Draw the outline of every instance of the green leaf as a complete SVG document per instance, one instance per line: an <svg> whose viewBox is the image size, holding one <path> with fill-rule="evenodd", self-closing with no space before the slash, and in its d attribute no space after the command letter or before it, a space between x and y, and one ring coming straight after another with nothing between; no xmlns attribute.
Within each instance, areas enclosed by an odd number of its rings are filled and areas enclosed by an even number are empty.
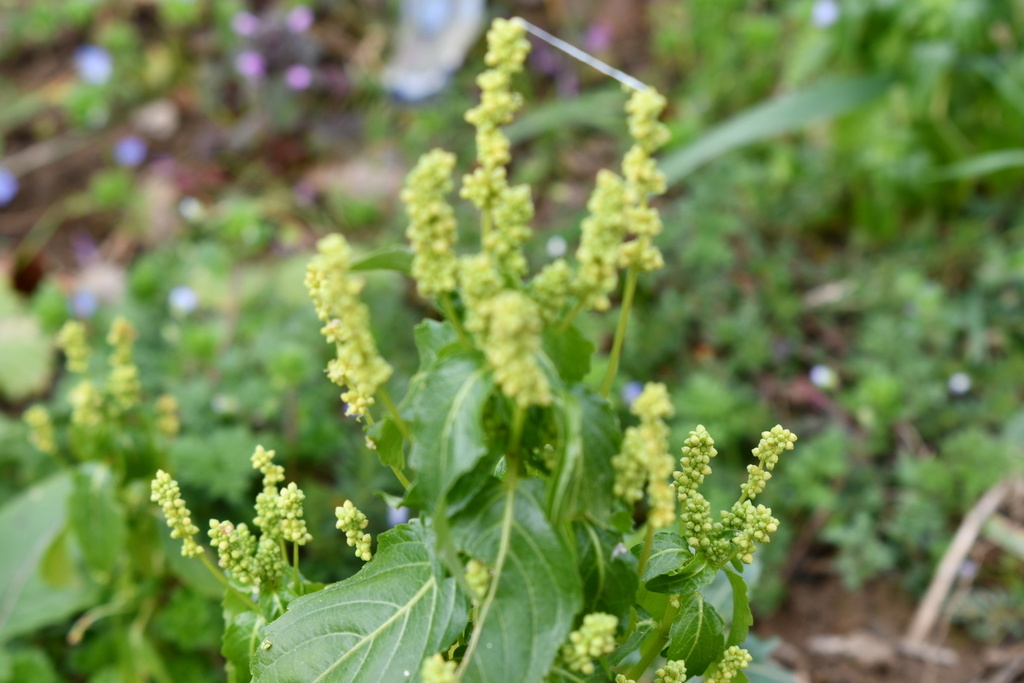
<svg viewBox="0 0 1024 683"><path fill-rule="evenodd" d="M934 169L926 173L924 178L925 182L936 182L972 178L989 174L1008 169L1024 167L1024 149L1007 149L974 156L946 166Z"/></svg>
<svg viewBox="0 0 1024 683"><path fill-rule="evenodd" d="M60 622L72 614L96 602L99 593L96 587L80 578L68 587L58 587L47 584L38 573L39 565L47 551L67 525L67 500L72 488L72 473L63 471L44 480L7 502L0 511L0 577L0 643L43 626Z"/></svg>
<svg viewBox="0 0 1024 683"><path fill-rule="evenodd" d="M391 418L387 418L379 421L368 427L366 433L373 441L377 455L383 465L387 467L404 468L403 437L399 428Z"/></svg>
<svg viewBox="0 0 1024 683"><path fill-rule="evenodd" d="M536 480L528 480L511 489L506 484L486 491L452 522L452 535L460 549L472 557L487 563L492 569L493 601L486 599L475 611L474 632L463 661L465 683L500 681L504 683L537 683L550 668L557 652L571 630L575 616L582 606L581 584L571 554L560 535L555 533L543 514L542 488Z"/></svg>
<svg viewBox="0 0 1024 683"><path fill-rule="evenodd" d="M608 658L608 663L612 666L617 666L627 657L636 651L646 639L653 629L657 627L658 623L647 610L637 604L634 609L633 623L634 627L629 636Z"/></svg>
<svg viewBox="0 0 1024 683"><path fill-rule="evenodd" d="M726 647L741 644L746 638L750 628L753 624L753 618L749 604L748 588L742 576L726 569L725 574L732 588L732 602L733 608L730 629L725 643Z"/></svg>
<svg viewBox="0 0 1024 683"><path fill-rule="evenodd" d="M423 377L411 406L411 429L412 433L409 464L417 474L412 498L433 509L439 505L457 478L474 467L487 450L487 437L482 424L483 411L493 387L493 381L480 353L459 353L439 359Z"/></svg>
<svg viewBox="0 0 1024 683"><path fill-rule="evenodd" d="M127 531L123 507L117 498L117 484L111 471L106 465L96 463L83 465L76 474L69 504L75 512L71 517L71 525L82 551L83 557L88 567L99 575L99 579L105 581L121 556L127 535Z"/></svg>
<svg viewBox="0 0 1024 683"><path fill-rule="evenodd" d="M817 120L831 118L868 103L888 91L892 81L889 77L873 75L819 84L804 90L784 95L751 108L703 134L696 141L681 149L667 154L659 164L670 186L681 181L702 165L740 147L801 128Z"/></svg>
<svg viewBox="0 0 1024 683"><path fill-rule="evenodd" d="M248 605L231 591L227 591L223 603L223 614L225 627L222 639L221 653L227 661L231 678L239 683L244 683L250 680L250 659L262 641L267 623L263 616L250 610Z"/></svg>
<svg viewBox="0 0 1024 683"><path fill-rule="evenodd" d="M414 339L418 351L421 371L427 370L433 365L442 349L447 346L458 341L458 335L450 323L431 320L425 320L414 327Z"/></svg>
<svg viewBox="0 0 1024 683"><path fill-rule="evenodd" d="M619 451L622 438L618 420L608 401L586 386L579 383L569 391L560 393L562 410L557 411L561 436L557 465L550 484L548 506L552 519L561 520L575 516L582 516L606 524L612 513L614 472L610 461Z"/></svg>
<svg viewBox="0 0 1024 683"><path fill-rule="evenodd" d="M672 594L685 593L701 589L706 586L713 583L718 572L718 568L701 553L697 553L681 567L672 572L655 577L646 583L646 587L653 592Z"/></svg>
<svg viewBox="0 0 1024 683"><path fill-rule="evenodd" d="M396 271L407 275L411 275L413 255L411 250L406 246L394 245L377 250L370 254L354 261L350 265L350 271L366 271L383 270Z"/></svg>
<svg viewBox="0 0 1024 683"><path fill-rule="evenodd" d="M702 675L709 666L718 661L724 650L724 622L712 606L706 603L703 596L697 591L680 596L680 609L670 628L668 650L668 659L685 660L688 675Z"/></svg>
<svg viewBox="0 0 1024 683"><path fill-rule="evenodd" d="M591 358L595 350L594 344L580 333L576 326L570 326L566 331L562 331L549 328L545 330L542 340L544 351L552 361L557 369L560 376L567 385L583 381L590 371Z"/></svg>
<svg viewBox="0 0 1024 683"><path fill-rule="evenodd" d="M292 601L284 615L266 627L265 635L251 663L255 683L282 683L293 681L328 683L373 681L417 681L422 659L450 645L450 640L465 624L466 614L452 579L444 578L431 550L433 542L418 524L398 526L380 537L377 555L353 577Z"/></svg>
<svg viewBox="0 0 1024 683"><path fill-rule="evenodd" d="M654 534L651 548L641 580L646 582L658 576L679 570L694 557L685 539L670 530L662 529ZM642 551L642 544L638 544L631 549L632 553L638 557Z"/></svg>
<svg viewBox="0 0 1024 683"><path fill-rule="evenodd" d="M570 100L558 100L532 109L503 130L513 143L523 142L550 131L561 130L570 127L588 126L618 134L623 130L623 119L622 114L625 104L625 94L618 88L598 90L583 94Z"/></svg>
<svg viewBox="0 0 1024 683"><path fill-rule="evenodd" d="M583 583L584 606L583 613L604 612L616 616L622 624L627 622L636 597L638 583L636 558L619 545L619 537L588 522L574 524L576 542L577 566L581 568L581 576Z"/></svg>

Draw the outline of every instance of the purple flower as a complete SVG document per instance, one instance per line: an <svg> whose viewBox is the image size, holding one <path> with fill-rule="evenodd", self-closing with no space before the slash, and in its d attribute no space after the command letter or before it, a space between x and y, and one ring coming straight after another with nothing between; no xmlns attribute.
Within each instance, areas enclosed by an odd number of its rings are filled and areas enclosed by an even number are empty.
<svg viewBox="0 0 1024 683"><path fill-rule="evenodd" d="M113 70L113 61L109 52L104 48L91 44L82 46L75 50L73 60L76 71L80 79L84 82L97 85L106 83L111 78Z"/></svg>
<svg viewBox="0 0 1024 683"><path fill-rule="evenodd" d="M134 135L129 135L118 140L114 147L113 156L116 163L121 166L129 168L134 168L140 165L145 161L148 151L146 143L142 138Z"/></svg>
<svg viewBox="0 0 1024 683"><path fill-rule="evenodd" d="M245 37L250 37L256 34L260 28L260 19L251 13L246 11L242 11L237 13L232 17L231 24L232 29L237 35Z"/></svg>
<svg viewBox="0 0 1024 683"><path fill-rule="evenodd" d="M840 9L837 0L816 0L812 10L812 23L819 28L828 28L837 22L840 17Z"/></svg>
<svg viewBox="0 0 1024 683"><path fill-rule="evenodd" d="M172 311L176 314L184 316L189 314L196 310L199 304L198 296L192 289L187 286L181 285L173 288L169 294L168 299L168 303Z"/></svg>
<svg viewBox="0 0 1024 683"><path fill-rule="evenodd" d="M15 197L19 190L19 183L17 177L3 166L0 166L0 207L7 206Z"/></svg>
<svg viewBox="0 0 1024 683"><path fill-rule="evenodd" d="M307 31L312 25L314 21L314 15L312 9L305 5L299 5L290 10L286 19L286 23L290 31L294 33L301 33Z"/></svg>
<svg viewBox="0 0 1024 683"><path fill-rule="evenodd" d="M584 44L587 50L591 52L605 52L611 45L613 34L613 29L608 23L602 22L596 22L588 27L584 40Z"/></svg>
<svg viewBox="0 0 1024 683"><path fill-rule="evenodd" d="M643 391L644 385L638 381L630 381L622 387L620 394L621 397L626 404L631 406Z"/></svg>
<svg viewBox="0 0 1024 683"><path fill-rule="evenodd" d="M286 85L293 90L304 90L310 87L313 79L313 74L310 68L301 64L296 64L287 69L284 77Z"/></svg>
<svg viewBox="0 0 1024 683"><path fill-rule="evenodd" d="M99 305L99 301L97 295L90 290L84 289L79 289L74 292L68 301L68 309L70 314L76 318L81 319L88 319L93 317L97 310Z"/></svg>
<svg viewBox="0 0 1024 683"><path fill-rule="evenodd" d="M266 65L264 58L260 53L252 50L247 50L242 52L237 56L235 64L237 70L240 75L248 79L255 80L262 78L265 73Z"/></svg>

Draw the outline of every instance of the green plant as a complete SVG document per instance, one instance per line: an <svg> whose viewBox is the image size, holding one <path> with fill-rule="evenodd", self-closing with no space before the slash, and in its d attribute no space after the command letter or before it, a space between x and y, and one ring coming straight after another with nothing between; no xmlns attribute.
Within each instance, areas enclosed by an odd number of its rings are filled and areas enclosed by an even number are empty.
<svg viewBox="0 0 1024 683"><path fill-rule="evenodd" d="M337 349L327 376L342 388L347 413L365 421L367 442L406 490L400 503L418 512L416 518L378 536L375 551L366 516L349 501L336 509L337 524L366 565L352 576L325 588L302 577L299 548L312 540L304 522L303 493L261 447L251 462L263 475L253 526L212 519L207 533L218 553L218 570L195 539L199 531L171 475L159 472L152 489L185 555L200 557L226 585L224 651L231 680L381 680L628 681L650 672L665 683L702 675L706 681L742 681L750 655L741 647L752 621L742 569L779 526L770 509L755 504L782 453L792 449L796 436L779 426L762 433L738 500L715 521L700 488L718 451L702 425L686 435L677 472L668 452L672 406L666 386L648 382L630 409L639 422L622 431L610 401L639 275L662 267L662 255L653 242L662 225L648 198L664 191L664 180L650 156L668 137L657 119L666 101L652 89L633 94L627 107L634 144L623 161L622 174L600 171L574 264L559 258L529 278L523 250L533 212L529 188L508 185L509 143L502 131L522 102L510 85L528 50L521 23L497 20L489 32L488 70L478 78L483 101L465 116L477 131L478 166L464 177L461 194L480 210L481 252L456 256L457 222L447 199L455 157L438 149L424 156L410 175L404 193L413 253L388 251L359 262L340 234L321 239L305 280L327 338ZM420 363L400 402L393 401L387 386L393 370L379 352L357 272L374 266L409 272L444 319L429 319L414 328ZM621 268L626 270L619 320L603 374L590 369L595 348L573 324L580 311L609 309ZM720 575L732 590L731 615L721 617L703 593Z"/></svg>

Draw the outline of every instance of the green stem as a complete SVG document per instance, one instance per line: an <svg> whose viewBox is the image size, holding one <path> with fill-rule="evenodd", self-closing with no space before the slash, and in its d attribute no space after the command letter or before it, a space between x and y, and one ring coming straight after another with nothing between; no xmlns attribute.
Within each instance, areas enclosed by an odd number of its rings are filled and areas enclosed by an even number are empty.
<svg viewBox="0 0 1024 683"><path fill-rule="evenodd" d="M251 611L261 614L259 606L249 597L239 591L234 587L220 569L215 566L210 560L204 551L200 558L203 563L216 579L222 583L228 591L232 592L237 597L244 602Z"/></svg>
<svg viewBox="0 0 1024 683"><path fill-rule="evenodd" d="M463 327L455 311L449 293L444 293L440 295L440 299L444 313L447 318L452 324L461 342L467 346L472 347L472 343L470 337Z"/></svg>
<svg viewBox="0 0 1024 683"><path fill-rule="evenodd" d="M300 596L303 594L300 570L299 567L299 546L297 543L293 543L293 563L292 561L295 586L294 584L296 594Z"/></svg>
<svg viewBox="0 0 1024 683"><path fill-rule="evenodd" d="M406 440L410 440L411 434L408 424L403 420L397 407L391 398L385 387L378 388L378 394L387 411L391 414L392 419Z"/></svg>
<svg viewBox="0 0 1024 683"><path fill-rule="evenodd" d="M646 530L643 547L639 558L638 567L638 575L642 577L646 568L646 565L649 559L651 550L653 545L653 541L654 529L649 522L646 525Z"/></svg>
<svg viewBox="0 0 1024 683"><path fill-rule="evenodd" d="M577 302L567 317L562 322L559 327L559 331L563 333L565 332L570 328L578 314L584 309L584 301L581 297Z"/></svg>
<svg viewBox="0 0 1024 683"><path fill-rule="evenodd" d="M618 324L606 374L600 392L603 397L607 398L610 393L617 372L637 282L638 276L638 269L634 266L628 270Z"/></svg>
<svg viewBox="0 0 1024 683"><path fill-rule="evenodd" d="M641 647L641 658L628 673L627 678L638 680L643 675L667 644L671 625L678 613L679 608L669 604L666 609L662 619L658 626L648 635Z"/></svg>
<svg viewBox="0 0 1024 683"><path fill-rule="evenodd" d="M396 466L391 466L391 468L396 477L402 485L404 489L408 491L412 487L411 483L405 475L402 469Z"/></svg>
<svg viewBox="0 0 1024 683"><path fill-rule="evenodd" d="M522 434L525 415L525 408L517 403L513 421L512 439L508 453L510 456L518 454Z"/></svg>

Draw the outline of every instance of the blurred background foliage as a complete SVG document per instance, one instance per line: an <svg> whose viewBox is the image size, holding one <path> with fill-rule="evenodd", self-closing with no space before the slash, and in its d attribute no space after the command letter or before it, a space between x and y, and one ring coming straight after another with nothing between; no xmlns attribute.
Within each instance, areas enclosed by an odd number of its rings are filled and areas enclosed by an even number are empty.
<svg viewBox="0 0 1024 683"><path fill-rule="evenodd" d="M144 489L158 462L178 477L197 518L248 519L256 483L247 458L257 443L275 449L306 494L313 542L302 565L312 580L336 580L353 571L329 511L347 497L367 511L377 532L401 517L376 492L396 492L321 373L328 355L301 281L315 237L341 229L365 252L402 240L405 221L396 197L404 175L419 154L439 145L456 151L468 170L473 138L461 115L474 102L479 43L442 93L412 106L397 104L379 81L394 40L398 4L376 0L244 3L239 0L5 0L0 3L0 256L7 277L0 286L0 548L0 681L221 680L219 592L163 538ZM665 269L642 281L618 389L623 420L640 381L659 380L673 386L675 444L698 422L708 427L736 478L759 429L781 421L802 436L771 504L786 524L764 558L755 595L765 613L778 608L820 562L851 591L880 576L920 595L962 516L986 490L1024 465L1024 0L793 0L508 1L488 3L490 15L517 13L666 93L673 139L662 158L671 189L663 201ZM528 104L509 132L515 143L514 180L532 184L538 216L529 255L534 266L574 249L594 172L615 162L625 146L619 87L537 42L521 86ZM52 341L65 320L85 321L97 352L92 374L101 382L106 330L122 314L140 331L135 353L147 398L171 393L180 404L180 434L163 443L147 419L126 417L112 443L82 447L68 426L70 386ZM1000 644L1024 637L1022 552L1012 533L992 533L975 549L973 586L953 616L976 639ZM371 273L367 292L382 349L403 384L416 363L409 326L428 312L406 281ZM47 404L57 425L58 457L37 452L19 415L32 404ZM580 324L609 346L614 319L593 315ZM469 210L459 207L466 244L476 240ZM75 521L92 513L93 528Z"/></svg>

